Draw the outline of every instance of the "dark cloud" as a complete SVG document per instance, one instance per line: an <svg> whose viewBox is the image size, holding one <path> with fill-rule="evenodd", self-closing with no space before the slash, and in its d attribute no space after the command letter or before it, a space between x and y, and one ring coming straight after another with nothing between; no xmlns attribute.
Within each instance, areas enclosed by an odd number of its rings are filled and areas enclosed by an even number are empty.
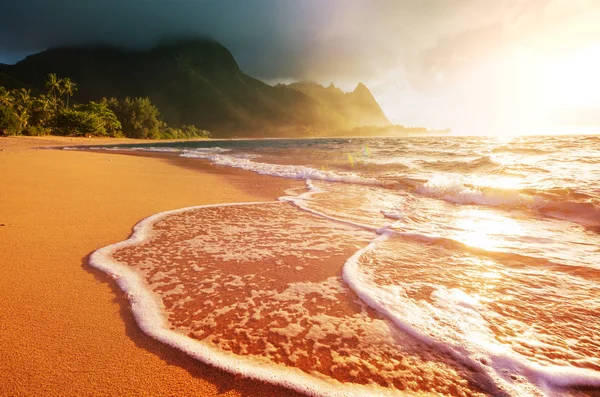
<svg viewBox="0 0 600 397"><path fill-rule="evenodd" d="M409 74L430 79L431 72L459 67L476 57L496 51L499 44L511 44L511 38L537 34L542 40L573 13L589 15L591 10L600 8L595 0L579 0L576 5L570 0L506 0L499 2L483 0L165 0L10 0L0 8L0 61L12 61L20 55L59 45L90 43L109 43L133 47L149 46L165 37L188 35L209 35L226 45L249 73L268 79L286 78L361 77L382 73L399 66L409 70ZM582 32L589 36L594 32Z"/></svg>
<svg viewBox="0 0 600 397"><path fill-rule="evenodd" d="M12 0L12 4L3 6L0 23L0 55L33 52L59 45L90 43L110 43L133 47L149 46L165 37L185 35L208 35L220 41L232 51L245 70L252 74L266 79L289 78L303 78L316 79L322 77L365 76L384 65L397 62L397 56L403 49L424 41L420 30L436 18L444 17L448 2L441 0L408 1L386 0L268 0ZM454 6L461 7L472 0L457 0Z"/></svg>
<svg viewBox="0 0 600 397"><path fill-rule="evenodd" d="M0 54L11 60L15 55L42 50L54 46L75 44L106 43L132 47L147 47L166 37L196 35L208 35L224 43L249 71L268 77L275 77L279 74L290 75L299 74L311 46L333 10L327 3L316 0L303 1L231 0L58 0L19 0L3 7L0 26Z"/></svg>

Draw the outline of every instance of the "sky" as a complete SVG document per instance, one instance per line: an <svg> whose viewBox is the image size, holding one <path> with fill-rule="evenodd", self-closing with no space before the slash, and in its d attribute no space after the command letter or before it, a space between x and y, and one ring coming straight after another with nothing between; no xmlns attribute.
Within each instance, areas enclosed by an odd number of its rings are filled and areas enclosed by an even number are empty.
<svg viewBox="0 0 600 397"><path fill-rule="evenodd" d="M230 49L245 72L269 83L311 80L325 84L333 83L345 90L352 90L360 80L369 87L392 122L405 125L452 129L457 133L477 134L498 133L503 134L530 133L559 126L600 126L600 22L600 1L596 0L117 0L10 0L13 4L3 5L0 29L0 62L13 63L27 55L56 45L109 43L137 48L148 47L165 37L199 35L214 37Z"/></svg>

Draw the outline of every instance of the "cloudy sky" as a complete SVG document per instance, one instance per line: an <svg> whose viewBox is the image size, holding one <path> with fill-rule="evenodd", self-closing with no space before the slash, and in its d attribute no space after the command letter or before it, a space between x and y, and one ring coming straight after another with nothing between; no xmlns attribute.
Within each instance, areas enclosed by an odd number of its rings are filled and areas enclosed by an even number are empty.
<svg viewBox="0 0 600 397"><path fill-rule="evenodd" d="M149 46L166 36L189 35L210 35L229 47L245 72L268 82L310 80L325 83L333 82L349 91L359 80L369 85L392 122L437 128L450 127L459 133L524 132L559 124L600 125L600 22L600 1L596 0L117 0L11 0L15 4L3 6L0 28L0 62L12 63L33 52L57 45L103 42L136 47Z"/></svg>

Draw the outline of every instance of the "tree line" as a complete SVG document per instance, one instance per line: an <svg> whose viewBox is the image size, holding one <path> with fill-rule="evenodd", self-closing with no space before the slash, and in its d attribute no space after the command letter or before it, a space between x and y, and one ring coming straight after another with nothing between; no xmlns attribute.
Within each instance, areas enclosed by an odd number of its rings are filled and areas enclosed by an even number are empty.
<svg viewBox="0 0 600 397"><path fill-rule="evenodd" d="M0 135L24 135L35 136L44 135L122 137L142 139L176 139L209 138L211 134L192 125L185 125L180 128L169 127L162 119L159 111L149 98L127 98L123 100L102 98L100 101L70 105L70 100L79 87L70 78L60 78L55 74L48 74L45 86L48 92L38 95L32 95L31 90L23 88L9 90L0 85Z"/></svg>

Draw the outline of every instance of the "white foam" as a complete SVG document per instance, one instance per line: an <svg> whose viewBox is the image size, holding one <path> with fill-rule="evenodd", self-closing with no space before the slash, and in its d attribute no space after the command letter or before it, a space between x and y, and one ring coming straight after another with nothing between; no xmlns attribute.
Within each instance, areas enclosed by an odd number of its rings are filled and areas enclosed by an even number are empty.
<svg viewBox="0 0 600 397"><path fill-rule="evenodd" d="M279 197L278 201L283 201L290 202L298 208L304 211L335 222L338 223L366 230L375 232L377 233L380 229L372 226L337 218L315 210L311 208L306 203L311 200L312 196L324 192L324 191L312 183L311 179L307 179L306 183L308 191L297 196L285 196Z"/></svg>
<svg viewBox="0 0 600 397"><path fill-rule="evenodd" d="M325 170L320 170L305 166L261 163L239 156L218 154L193 151L185 151L180 157L206 159L216 165L238 168L258 173L258 174L276 176L285 178L310 180L308 179L321 180L335 182L343 182L360 184L381 185L381 182L372 178L365 178L353 173L344 173Z"/></svg>
<svg viewBox="0 0 600 397"><path fill-rule="evenodd" d="M120 249L140 244L150 236L153 224L168 215L176 214L191 210L210 207L264 205L274 202L265 202L261 203L237 203L200 206L159 213L142 220L134 228L133 233L129 239L97 250L90 257L90 265L110 275L126 294L137 323L146 334L168 345L183 351L194 358L223 370L292 389L313 396L378 396L411 395L408 393L384 388L377 385L363 385L342 383L332 379L308 374L298 369L275 364L265 359L240 356L212 346L171 330L163 316L164 308L160 300L151 292L140 274L129 267L114 260L113 253ZM297 288L306 288L299 284Z"/></svg>
<svg viewBox="0 0 600 397"><path fill-rule="evenodd" d="M389 210L391 211L381 210L382 215L387 218L401 220L405 218L406 216L405 214L399 211L397 211Z"/></svg>
<svg viewBox="0 0 600 397"><path fill-rule="evenodd" d="M434 318L421 311L399 313L394 305L400 299L407 299L400 295L401 289L385 289L374 287L365 273L361 271L358 261L363 254L370 251L393 234L428 240L438 239L415 233L398 233L336 218L309 208L306 203L322 191L310 181L318 180L367 184L380 184L375 180L366 179L354 174L343 174L300 166L269 164L252 161L247 157L222 154L228 149L212 148L183 152L182 157L209 159L213 164L244 169L262 174L306 180L309 191L294 197L281 197L281 201L289 201L301 209L326 219L383 234L367 247L359 251L345 263L343 271L344 280L363 301L389 319L399 328L415 338L443 351L447 351L470 366L489 376L498 389L508 390L513 395L541 394L547 389L577 385L600 386L600 375L597 371L572 367L539 365L497 344L487 333L485 325L477 315L478 300L459 290L436 290L433 297L450 308L472 314L470 328L463 334L446 334ZM144 281L136 272L111 260L111 253L122 247L143 241L151 225L164 216L196 208L217 207L231 205L258 205L267 203L240 203L194 207L158 214L140 222L129 240L97 251L92 255L91 264L115 277L120 286L128 295L137 322L147 334L184 351L197 359L228 371L288 387L313 395L365 395L373 392L372 387L348 386L316 378L297 370L266 363L256 366L257 360L233 355L169 330L161 316L161 304L146 287ZM530 198L515 191L509 192L486 191L465 185L461 180L436 177L416 189L418 193L461 204L477 204L497 206L520 206L527 203ZM537 386L511 381L508 373L526 377ZM402 219L404 214L392 211L381 211L387 218Z"/></svg>
<svg viewBox="0 0 600 397"><path fill-rule="evenodd" d="M497 387L497 392L506 391L511 395L521 396L534 395L543 395L544 391L556 387L581 386L600 387L600 373L590 369L552 365L543 365L529 360L497 342L493 334L487 327L485 321L477 312L478 304L477 299L459 290L445 290L441 288L432 294L438 305L428 305L426 310L418 306L405 295L401 286L375 286L370 275L362 270L359 261L362 256L374 250L395 234L390 231L385 231L366 247L358 251L344 264L342 276L350 288L369 306L391 320L397 327L413 337L443 352L447 352L470 367L488 376L490 381ZM445 318L450 323L459 323L457 331L439 322Z"/></svg>
<svg viewBox="0 0 600 397"><path fill-rule="evenodd" d="M423 195L439 198L449 202L460 204L475 204L495 206L518 206L531 200L527 196L523 195L516 191L504 191L494 190L484 191L478 188L465 185L461 178L455 178L442 175L436 175L421 186L417 187L416 192Z"/></svg>

